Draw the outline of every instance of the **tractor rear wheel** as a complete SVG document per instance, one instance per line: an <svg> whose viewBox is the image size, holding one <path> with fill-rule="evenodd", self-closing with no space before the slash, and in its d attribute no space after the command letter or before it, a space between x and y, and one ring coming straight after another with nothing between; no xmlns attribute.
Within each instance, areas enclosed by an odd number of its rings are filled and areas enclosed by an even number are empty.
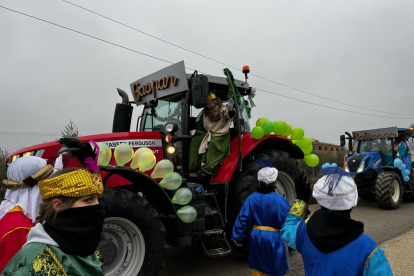
<svg viewBox="0 0 414 276"><path fill-rule="evenodd" d="M300 171L297 160L291 157L289 153L276 150L260 150L250 154L243 159L243 168L242 172L236 172L232 179L230 186L228 214L228 220L227 231L229 238L231 235L232 228L242 206L249 195L256 191L259 187L257 176L258 171L262 168L260 165L252 165L252 163L259 160L264 161L269 161L279 171L275 191L287 199L290 204L292 204L296 198L296 195L294 183L294 178L300 175ZM246 254L249 234L245 234L246 238L240 251L245 252Z"/></svg>
<svg viewBox="0 0 414 276"><path fill-rule="evenodd" d="M155 209L143 198L126 190L117 188L113 189L109 188L104 190L104 194L100 202L104 207L106 216L99 246L100 251L104 259L104 265L105 275L116 276L157 275L162 269L164 265L164 256L166 249L166 244L165 237L166 231Z"/></svg>
<svg viewBox="0 0 414 276"><path fill-rule="evenodd" d="M379 174L376 180L375 189L375 198L377 203L380 208L385 209L398 209L401 205L403 190L402 183L400 177L397 173L393 172L386 171Z"/></svg>

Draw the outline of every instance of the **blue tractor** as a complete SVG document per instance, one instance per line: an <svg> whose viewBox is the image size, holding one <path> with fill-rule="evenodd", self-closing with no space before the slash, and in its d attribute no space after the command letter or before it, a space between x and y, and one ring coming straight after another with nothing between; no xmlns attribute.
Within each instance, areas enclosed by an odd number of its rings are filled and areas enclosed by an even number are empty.
<svg viewBox="0 0 414 276"><path fill-rule="evenodd" d="M413 128L402 128L392 127L379 129L360 131L354 131L352 135L345 131L347 138L342 134L340 138L341 142L341 146L345 146L346 140L348 138L349 152L348 157L345 163L345 171L349 173L357 185L359 197L363 199L375 199L379 207L385 209L398 209L403 199L405 202L414 202L414 183L412 173L414 166L414 154L410 153L410 149L413 150L412 146L413 138ZM356 152L354 153L354 147L356 147Z"/></svg>

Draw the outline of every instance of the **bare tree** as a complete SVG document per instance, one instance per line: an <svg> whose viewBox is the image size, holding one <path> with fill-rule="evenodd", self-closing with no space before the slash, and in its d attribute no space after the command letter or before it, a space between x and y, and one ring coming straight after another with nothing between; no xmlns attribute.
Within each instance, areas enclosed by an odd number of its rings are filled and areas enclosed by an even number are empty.
<svg viewBox="0 0 414 276"><path fill-rule="evenodd" d="M3 151L0 147L0 200L1 202L4 198L4 197L6 190L2 183L3 179L5 178L7 174L6 171L7 171L6 164L6 158L8 154L4 149Z"/></svg>
<svg viewBox="0 0 414 276"><path fill-rule="evenodd" d="M71 138L78 137L78 129L74 123L73 123L71 119L70 122L68 125L66 125L64 130L62 132L61 130L62 137L67 138Z"/></svg>

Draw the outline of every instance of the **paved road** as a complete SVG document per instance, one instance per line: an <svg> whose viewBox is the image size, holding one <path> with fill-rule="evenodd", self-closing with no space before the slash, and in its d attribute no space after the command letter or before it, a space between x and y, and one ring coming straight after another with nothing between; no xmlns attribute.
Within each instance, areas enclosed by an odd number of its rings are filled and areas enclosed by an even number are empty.
<svg viewBox="0 0 414 276"><path fill-rule="evenodd" d="M212 275L217 276L223 275L228 276L251 275L246 258L237 251L228 256L221 258L208 258L203 256L197 247L186 247L184 248L169 248L166 257L166 265L160 276L208 276ZM351 214L351 218L364 222L365 226L365 233L372 237L376 242L380 244L404 233L414 228L414 203L403 203L399 209L395 210L382 210L373 202L361 200ZM290 256L291 270L290 276L304 275L303 268L303 264L300 255L296 252L292 252ZM311 212L319 209L319 205L311 205Z"/></svg>

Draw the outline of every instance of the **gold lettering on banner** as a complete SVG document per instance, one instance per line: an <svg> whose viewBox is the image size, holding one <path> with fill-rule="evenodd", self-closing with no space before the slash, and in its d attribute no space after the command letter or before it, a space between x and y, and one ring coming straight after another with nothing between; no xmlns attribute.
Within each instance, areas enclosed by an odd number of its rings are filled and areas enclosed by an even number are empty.
<svg viewBox="0 0 414 276"><path fill-rule="evenodd" d="M380 134L372 134L368 132L364 131L366 132L363 132L363 135L361 135L357 132L353 132L353 139L356 141L370 140L397 137L397 134L393 132Z"/></svg>
<svg viewBox="0 0 414 276"><path fill-rule="evenodd" d="M158 80L153 80L141 86L139 82L134 83L133 86L133 93L134 99L138 102L142 100L142 98L150 94L152 94L153 98L157 98L157 94L156 91L159 90L168 89L171 83L172 86L177 86L178 82L178 78L175 77L171 75L167 75L169 76L161 78Z"/></svg>

